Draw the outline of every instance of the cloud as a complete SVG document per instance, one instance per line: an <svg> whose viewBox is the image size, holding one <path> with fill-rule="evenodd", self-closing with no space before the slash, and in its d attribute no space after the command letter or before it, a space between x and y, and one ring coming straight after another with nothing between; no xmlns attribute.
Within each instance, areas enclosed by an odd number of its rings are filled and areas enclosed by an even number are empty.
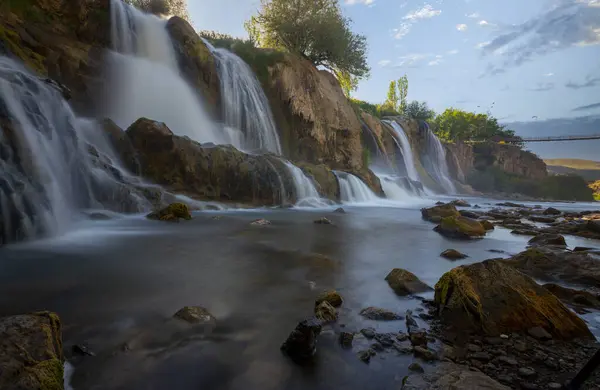
<svg viewBox="0 0 600 390"><path fill-rule="evenodd" d="M480 16L480 14L476 12L473 13L464 15L467 17L470 18L479 18Z"/></svg>
<svg viewBox="0 0 600 390"><path fill-rule="evenodd" d="M545 74L544 73L544 77L550 77L554 76L554 73L550 72Z"/></svg>
<svg viewBox="0 0 600 390"><path fill-rule="evenodd" d="M428 19L440 15L442 11L434 9L430 4L425 4L422 8L414 10L406 14L403 18L404 22L403 21L399 27L392 30L394 39L401 39L408 34L411 30L413 25L421 20ZM406 5L404 4L400 7L402 8Z"/></svg>
<svg viewBox="0 0 600 390"><path fill-rule="evenodd" d="M345 0L345 4L350 5L358 4L362 4L372 6L374 5L375 0Z"/></svg>
<svg viewBox="0 0 600 390"><path fill-rule="evenodd" d="M490 45L492 43L489 41L484 41L486 42L481 42L476 45L476 48L479 49L483 49Z"/></svg>
<svg viewBox="0 0 600 390"><path fill-rule="evenodd" d="M530 89L530 91L539 92L543 92L551 90L555 88L555 84L553 83L538 83L536 87Z"/></svg>
<svg viewBox="0 0 600 390"><path fill-rule="evenodd" d="M568 88L573 89L592 88L590 87L600 86L600 77L593 77L590 75L588 75L583 82L579 83L574 82L570 81L565 85Z"/></svg>
<svg viewBox="0 0 600 390"><path fill-rule="evenodd" d="M480 20L478 23L479 26L484 27L497 27L497 25L489 22L486 20Z"/></svg>
<svg viewBox="0 0 600 390"><path fill-rule="evenodd" d="M441 64L443 61L443 56L441 55L436 55L434 60L428 62L428 66L435 66Z"/></svg>
<svg viewBox="0 0 600 390"><path fill-rule="evenodd" d="M600 45L600 9L599 0L558 0L558 4L539 15L521 24L503 28L503 32L491 41L484 49L484 54L493 54L503 57L501 63L492 65L489 74L502 73L498 70L510 67L519 66L537 57L568 48L574 46Z"/></svg>
<svg viewBox="0 0 600 390"><path fill-rule="evenodd" d="M400 27L392 30L393 34L394 39L401 39L410 32L412 25L409 23L402 23Z"/></svg>
<svg viewBox="0 0 600 390"><path fill-rule="evenodd" d="M458 50L455 49L451 50L445 53L448 55L455 55L459 53L459 50Z"/></svg>
<svg viewBox="0 0 600 390"><path fill-rule="evenodd" d="M384 59L386 60L382 60L378 62L378 64L379 66L384 67L388 66L391 62L391 60L390 60Z"/></svg>
<svg viewBox="0 0 600 390"><path fill-rule="evenodd" d="M456 27L457 30L463 32L467 30L468 28L469 27L465 24L458 24Z"/></svg>
<svg viewBox="0 0 600 390"><path fill-rule="evenodd" d="M410 54L399 57L399 62L393 66L397 68L404 67L416 67L418 63L427 58L431 56L430 54L417 53L413 53L411 54Z"/></svg>
<svg viewBox="0 0 600 390"><path fill-rule="evenodd" d="M591 104L577 107L573 109L571 110L573 111L585 111L589 110L598 109L600 108L600 103L593 103L595 104Z"/></svg>

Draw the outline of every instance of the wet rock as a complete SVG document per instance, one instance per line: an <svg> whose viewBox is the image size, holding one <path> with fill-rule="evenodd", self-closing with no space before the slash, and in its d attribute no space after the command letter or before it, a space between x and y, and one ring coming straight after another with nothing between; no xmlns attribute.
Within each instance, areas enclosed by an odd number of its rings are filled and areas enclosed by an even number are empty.
<svg viewBox="0 0 600 390"><path fill-rule="evenodd" d="M408 369L411 371L419 373L424 373L424 371L423 367L419 364L415 362L414 362L409 365Z"/></svg>
<svg viewBox="0 0 600 390"><path fill-rule="evenodd" d="M519 204L512 202L505 202L501 203L498 203L495 205L505 207L522 208L526 208L528 207L523 204Z"/></svg>
<svg viewBox="0 0 600 390"><path fill-rule="evenodd" d="M520 235L531 236L535 236L539 235L539 231L527 229L517 229L512 231L511 230L511 234Z"/></svg>
<svg viewBox="0 0 600 390"><path fill-rule="evenodd" d="M186 306L174 314L173 317L187 322L191 324L216 324L216 318L206 309L202 307L198 306Z"/></svg>
<svg viewBox="0 0 600 390"><path fill-rule="evenodd" d="M472 359L477 360L485 363L491 360L491 356L489 353L485 352L475 352L469 356L471 360Z"/></svg>
<svg viewBox="0 0 600 390"><path fill-rule="evenodd" d="M471 207L471 205L466 201L462 199L458 199L450 202L449 204L459 207Z"/></svg>
<svg viewBox="0 0 600 390"><path fill-rule="evenodd" d="M523 382L521 383L520 384L520 388L524 390L536 390L540 388L534 383L527 382Z"/></svg>
<svg viewBox="0 0 600 390"><path fill-rule="evenodd" d="M480 222L486 231L494 230L495 228L493 224L490 221L486 220L480 220Z"/></svg>
<svg viewBox="0 0 600 390"><path fill-rule="evenodd" d="M354 333L350 332L342 332L341 331L339 340L342 347L347 349L352 348L352 345L354 337Z"/></svg>
<svg viewBox="0 0 600 390"><path fill-rule="evenodd" d="M406 316L406 327L409 333L409 334L414 331L415 331L420 328L419 327L417 322L412 315L412 311L411 310L407 310L405 314Z"/></svg>
<svg viewBox="0 0 600 390"><path fill-rule="evenodd" d="M574 306L585 307L597 309L600 309L600 299L595 295L586 291L573 289L561 286L556 284L549 283L542 286L563 301Z"/></svg>
<svg viewBox="0 0 600 390"><path fill-rule="evenodd" d="M482 207L476 204L476 205L473 206L474 209L481 209Z"/></svg>
<svg viewBox="0 0 600 390"><path fill-rule="evenodd" d="M411 375L406 378L402 390L442 389L447 390L461 389L468 390L482 389L491 390L510 390L510 388L503 385L483 373L470 370L466 366L445 362L438 365L433 372L423 375Z"/></svg>
<svg viewBox="0 0 600 390"><path fill-rule="evenodd" d="M336 213L345 214L346 212L344 208L340 207L336 209L335 208L334 213Z"/></svg>
<svg viewBox="0 0 600 390"><path fill-rule="evenodd" d="M542 340L542 341L546 340L550 340L552 339L552 335L548 333L545 329L539 326L531 328L526 332L531 336L538 340Z"/></svg>
<svg viewBox="0 0 600 390"><path fill-rule="evenodd" d="M387 347L391 347L394 343L395 334L391 333L377 333L375 336L375 340L379 342L382 346Z"/></svg>
<svg viewBox="0 0 600 390"><path fill-rule="evenodd" d="M517 360L513 358L508 356L501 355L497 357L496 360L498 363L510 366L514 366L518 365L518 364Z"/></svg>
<svg viewBox="0 0 600 390"><path fill-rule="evenodd" d="M460 216L456 217L447 217L442 219L440 224L434 228L435 231L446 237L458 239L465 239L480 238L486 235L486 231L479 221Z"/></svg>
<svg viewBox="0 0 600 390"><path fill-rule="evenodd" d="M488 260L481 263L457 267L443 275L435 287L435 298L439 314L443 322L466 332L481 333L491 336L512 332L523 332L535 326L542 326L555 337L567 339L580 337L589 339L592 335L584 322L561 303L557 298L524 274L507 265L501 260Z"/></svg>
<svg viewBox="0 0 600 390"><path fill-rule="evenodd" d="M459 213L461 216L473 219L477 219L481 216L480 215L474 212L466 210L460 210Z"/></svg>
<svg viewBox="0 0 600 390"><path fill-rule="evenodd" d="M426 361L434 361L438 359L436 353L426 347L420 346L415 346L414 349L414 355L417 357L422 359Z"/></svg>
<svg viewBox="0 0 600 390"><path fill-rule="evenodd" d="M520 377L527 378L531 378L535 376L536 374L535 370L531 368L525 367L523 367L518 370L518 374Z"/></svg>
<svg viewBox="0 0 600 390"><path fill-rule="evenodd" d="M437 206L444 205L447 204L441 201L438 201L434 204Z"/></svg>
<svg viewBox="0 0 600 390"><path fill-rule="evenodd" d="M369 349L359 352L358 355L360 360L366 363L369 363L370 359L376 355L376 351L372 350L374 349L369 348Z"/></svg>
<svg viewBox="0 0 600 390"><path fill-rule="evenodd" d="M425 208L421 209L422 218L428 221L438 223L442 221L442 218L449 217L456 217L460 215L458 211L454 205L448 204L444 204L436 206L429 208Z"/></svg>
<svg viewBox="0 0 600 390"><path fill-rule="evenodd" d="M375 307L368 307L360 311L360 315L368 319L380 321L388 321L401 320L404 318L397 313L381 308Z"/></svg>
<svg viewBox="0 0 600 390"><path fill-rule="evenodd" d="M472 344L467 344L467 350L472 353L480 352L482 351L482 347L478 345Z"/></svg>
<svg viewBox="0 0 600 390"><path fill-rule="evenodd" d="M448 249L446 250L440 254L440 256L450 260L457 260L467 258L468 256L454 249Z"/></svg>
<svg viewBox="0 0 600 390"><path fill-rule="evenodd" d="M260 218L262 219L258 219L250 223L252 224L249 225L258 226L264 226L271 225L271 222L268 220L264 219Z"/></svg>
<svg viewBox="0 0 600 390"><path fill-rule="evenodd" d="M335 322L338 317L336 310L333 306L326 301L322 301L315 309L315 316L324 323L328 323Z"/></svg>
<svg viewBox="0 0 600 390"><path fill-rule="evenodd" d="M420 280L412 273L403 269L395 268L387 275L385 279L396 294L403 296L432 290L433 289Z"/></svg>
<svg viewBox="0 0 600 390"><path fill-rule="evenodd" d="M428 342L427 333L424 329L420 329L412 331L409 336L411 343L414 346L426 346Z"/></svg>
<svg viewBox="0 0 600 390"><path fill-rule="evenodd" d="M317 318L312 318L300 322L288 337L281 347L282 351L296 361L303 361L312 358L316 352L317 338L321 331L321 323Z"/></svg>
<svg viewBox="0 0 600 390"><path fill-rule="evenodd" d="M561 211L555 208L550 207L543 211L544 216L545 215L561 215L562 213Z"/></svg>
<svg viewBox="0 0 600 390"><path fill-rule="evenodd" d="M424 313L419 313L418 317L426 321L428 321L433 320L434 316L428 313L426 313L422 312Z"/></svg>
<svg viewBox="0 0 600 390"><path fill-rule="evenodd" d="M545 223L551 223L555 222L555 218L546 216L531 215L533 216L529 216L528 219L534 222Z"/></svg>
<svg viewBox="0 0 600 390"><path fill-rule="evenodd" d="M333 225L333 222L327 218L325 217L323 217L314 221L315 224L329 225Z"/></svg>
<svg viewBox="0 0 600 390"><path fill-rule="evenodd" d="M405 333L401 332L396 335L396 339L401 342L405 341L409 339L409 335Z"/></svg>
<svg viewBox="0 0 600 390"><path fill-rule="evenodd" d="M367 328L365 328L360 331L367 339L372 339L375 337L376 333L375 329L371 327Z"/></svg>
<svg viewBox="0 0 600 390"><path fill-rule="evenodd" d="M582 247L578 246L574 248L573 248L572 252L582 252L594 250L594 248L588 247Z"/></svg>
<svg viewBox="0 0 600 390"><path fill-rule="evenodd" d="M189 208L186 204L180 203L173 203L165 208L151 213L146 216L148 219L155 220L165 221L170 222L177 222L181 219L188 220L192 219Z"/></svg>
<svg viewBox="0 0 600 390"><path fill-rule="evenodd" d="M385 351L385 349L383 345L378 342L376 342L371 345L371 349L377 352L381 352Z"/></svg>
<svg viewBox="0 0 600 390"><path fill-rule="evenodd" d="M319 295L315 301L315 306L317 306L324 301L328 302L331 305L336 308L341 306L343 302L343 298L341 296L337 291L333 290L329 290L324 292Z"/></svg>
<svg viewBox="0 0 600 390"><path fill-rule="evenodd" d="M74 354L84 356L89 356L93 357L96 356L94 352L90 350L88 346L84 344L78 344L72 346L72 350Z"/></svg>
<svg viewBox="0 0 600 390"><path fill-rule="evenodd" d="M63 390L63 359L61 328L60 318L55 313L43 312L30 314L6 317L0 318L0 388L4 390L25 390L29 389L50 390Z"/></svg>
<svg viewBox="0 0 600 390"><path fill-rule="evenodd" d="M111 216L105 213L99 212L92 212L87 215L90 220L101 221L109 220L113 219Z"/></svg>
<svg viewBox="0 0 600 390"><path fill-rule="evenodd" d="M557 234L539 234L528 241L530 246L557 246L566 247L566 242L564 236Z"/></svg>
<svg viewBox="0 0 600 390"><path fill-rule="evenodd" d="M403 354L412 354L414 349L413 346L407 343L394 343L393 347L400 353Z"/></svg>
<svg viewBox="0 0 600 390"><path fill-rule="evenodd" d="M547 384L547 388L550 390L558 390L563 389L563 386L561 384L554 382L552 382Z"/></svg>

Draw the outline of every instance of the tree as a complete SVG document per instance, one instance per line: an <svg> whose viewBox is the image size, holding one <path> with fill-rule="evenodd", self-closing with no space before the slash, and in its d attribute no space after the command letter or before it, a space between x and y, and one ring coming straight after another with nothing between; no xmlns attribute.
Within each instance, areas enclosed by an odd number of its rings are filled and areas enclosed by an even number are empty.
<svg viewBox="0 0 600 390"><path fill-rule="evenodd" d="M398 109L398 96L397 92L396 81L391 81L389 86L386 103L387 104L397 111Z"/></svg>
<svg viewBox="0 0 600 390"><path fill-rule="evenodd" d="M521 146L522 144L516 136L514 131L507 129L502 125L498 123L498 120L489 113L485 114L480 113L478 114L457 109L449 108L435 118L435 123L436 131L439 137L449 140L497 141L509 140L513 143Z"/></svg>
<svg viewBox="0 0 600 390"><path fill-rule="evenodd" d="M350 29L350 19L343 16L337 0L261 0L261 9L257 15L252 17L245 25L251 40L255 42L260 46L286 50L300 55L308 59L316 66L321 66L339 75L356 77L355 81L368 76L369 70L367 63L367 45L365 36L353 33Z"/></svg>
<svg viewBox="0 0 600 390"><path fill-rule="evenodd" d="M397 82L398 94L400 103L399 104L398 111L403 114L406 112L407 106L408 79L406 75L402 76Z"/></svg>
<svg viewBox="0 0 600 390"><path fill-rule="evenodd" d="M190 19L187 7L187 0L124 0L128 3L143 11L158 15L167 15L178 16L189 21Z"/></svg>
<svg viewBox="0 0 600 390"><path fill-rule="evenodd" d="M346 97L351 97L351 92L356 90L358 86L359 78L346 72L336 71L334 73L339 82L342 89Z"/></svg>
<svg viewBox="0 0 600 390"><path fill-rule="evenodd" d="M435 111L429 108L426 102L413 101L407 105L403 113L406 117L413 119L427 121L431 121L435 116Z"/></svg>

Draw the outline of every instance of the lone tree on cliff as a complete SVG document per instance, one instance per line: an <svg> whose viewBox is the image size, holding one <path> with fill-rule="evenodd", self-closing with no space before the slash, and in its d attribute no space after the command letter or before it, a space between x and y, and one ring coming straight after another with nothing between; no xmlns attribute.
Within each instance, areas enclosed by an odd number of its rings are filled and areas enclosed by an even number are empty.
<svg viewBox="0 0 600 390"><path fill-rule="evenodd" d="M190 21L187 5L187 0L124 0L128 3L143 11L154 14L161 15L169 15L178 16L186 20Z"/></svg>
<svg viewBox="0 0 600 390"><path fill-rule="evenodd" d="M369 70L367 63L367 44L365 36L353 33L350 29L351 20L343 16L337 0L261 0L261 8L257 15L252 17L246 24L246 28L251 38L258 46L282 49L298 54L308 59L316 66L321 66L335 73L346 92L355 88L359 79L368 76Z"/></svg>

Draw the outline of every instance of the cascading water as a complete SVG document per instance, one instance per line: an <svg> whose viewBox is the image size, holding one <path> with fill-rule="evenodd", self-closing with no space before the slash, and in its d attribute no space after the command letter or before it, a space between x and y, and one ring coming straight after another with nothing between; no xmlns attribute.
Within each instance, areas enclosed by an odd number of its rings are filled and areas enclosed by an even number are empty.
<svg viewBox="0 0 600 390"><path fill-rule="evenodd" d="M166 26L166 21L155 16L143 13L119 0L111 0L111 34L114 52L108 54L110 77L111 81L106 92L108 105L108 116L116 122L120 127L125 128L141 117L163 122L177 135L186 136L201 143L210 142L217 144L234 143L227 132L219 131L217 127L208 117L201 103L200 98L182 77L179 72L177 59Z"/></svg>
<svg viewBox="0 0 600 390"><path fill-rule="evenodd" d="M354 175L344 172L333 171L337 178L340 189L340 197L342 202L347 203L371 203L379 201L380 199L364 182Z"/></svg>
<svg viewBox="0 0 600 390"><path fill-rule="evenodd" d="M406 134L400 124L395 121L391 120L387 120L383 122L387 124L394 130L395 135L394 140L396 144L400 150L402 154L403 159L405 168L409 179L413 181L420 182L420 178L417 171L414 163L414 159L410 143L408 138Z"/></svg>
<svg viewBox="0 0 600 390"><path fill-rule="evenodd" d="M0 58L0 244L8 242L63 232L77 215L77 209L109 207L115 211L141 211L151 206L127 186L135 180L118 168L117 160L97 123L76 117L69 106L55 87L31 75L19 64L5 57Z"/></svg>
<svg viewBox="0 0 600 390"><path fill-rule="evenodd" d="M267 151L278 155L282 154L278 133L268 101L260 84L250 68L240 57L225 49L210 47L217 61L217 67L221 84L221 92L223 116L226 126L241 131L243 135L242 143L237 148L249 151Z"/></svg>
<svg viewBox="0 0 600 390"><path fill-rule="evenodd" d="M424 121L424 126L426 142L426 151L422 158L424 167L429 173L443 188L447 193L452 194L456 193L456 189L450 177L449 171L447 163L445 150L439 139L431 130L428 124Z"/></svg>
<svg viewBox="0 0 600 390"><path fill-rule="evenodd" d="M312 180L306 176L302 170L288 161L282 160L288 169L293 181L296 195L296 206L305 207L324 207L330 204L327 200L321 198Z"/></svg>

